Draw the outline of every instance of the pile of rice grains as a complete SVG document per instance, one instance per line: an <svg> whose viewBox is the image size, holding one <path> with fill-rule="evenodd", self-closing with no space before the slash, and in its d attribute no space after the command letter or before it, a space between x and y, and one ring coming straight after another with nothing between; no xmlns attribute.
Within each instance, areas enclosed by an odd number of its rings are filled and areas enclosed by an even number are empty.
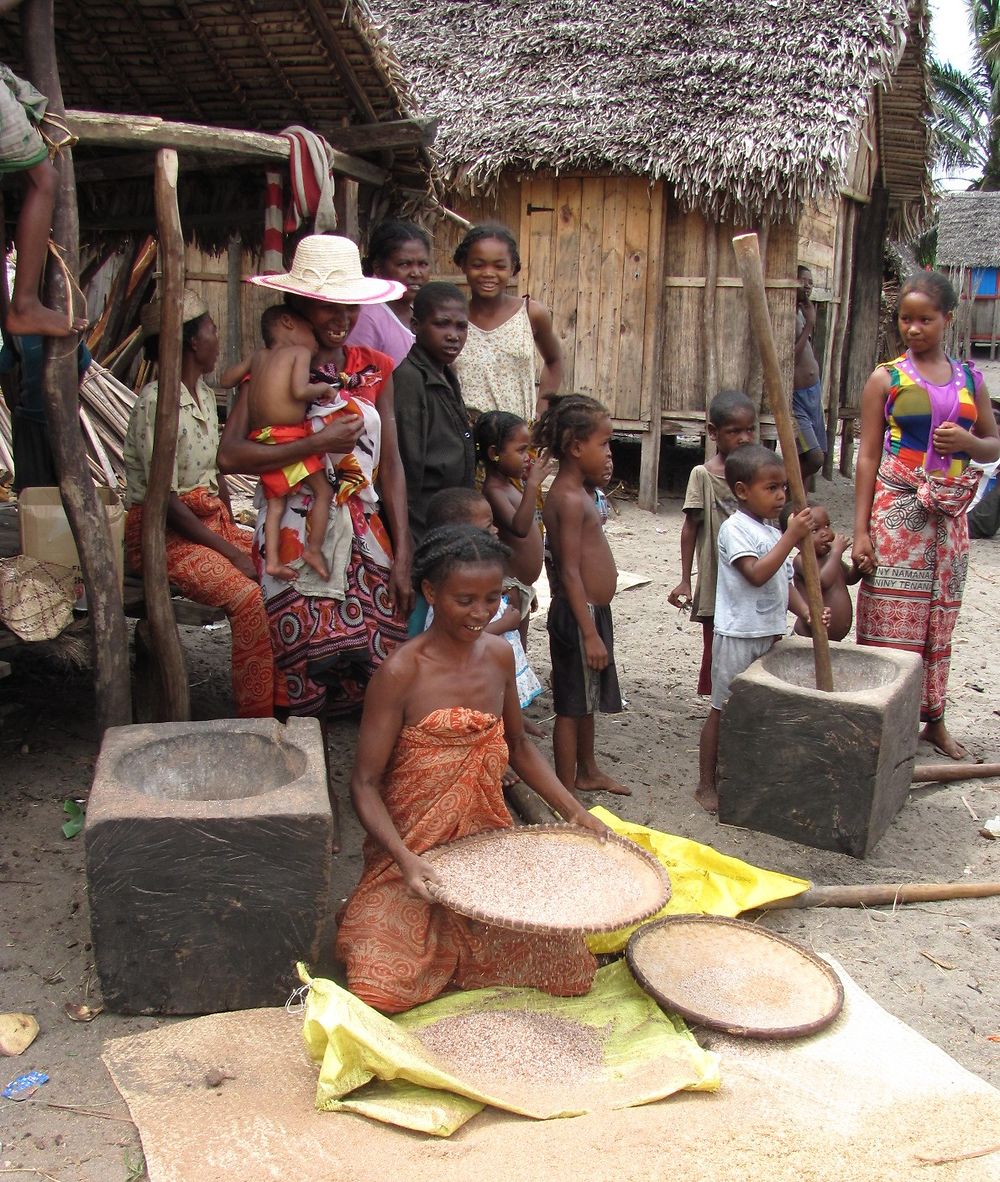
<svg viewBox="0 0 1000 1182"><path fill-rule="evenodd" d="M441 877L445 901L465 913L503 917L503 926L522 930L581 931L607 931L645 917L662 904L663 883L656 867L632 844L609 839L606 844L581 838L571 829L564 838L550 830L541 841L530 829L503 831L504 839L494 841L467 839L444 848L434 864Z"/></svg>
<svg viewBox="0 0 1000 1182"><path fill-rule="evenodd" d="M605 1081L603 1043L611 1027L596 1028L552 1014L528 1010L507 1009L475 1012L447 1017L412 1032L442 1067L486 1094L501 1092L504 1096L518 1098L527 1106L552 1107L555 1097L564 1104L591 1103L596 1100Z"/></svg>

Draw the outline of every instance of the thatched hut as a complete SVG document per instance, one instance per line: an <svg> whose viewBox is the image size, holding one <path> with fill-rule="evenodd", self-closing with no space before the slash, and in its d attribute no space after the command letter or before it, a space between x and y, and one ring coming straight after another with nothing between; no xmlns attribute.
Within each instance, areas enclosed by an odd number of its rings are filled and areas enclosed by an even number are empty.
<svg viewBox="0 0 1000 1182"><path fill-rule="evenodd" d="M133 258L154 226L152 174L155 148L177 147L180 158L179 206L187 241L188 284L202 293L222 331L223 359L231 359L258 338L257 321L266 293L239 285L240 277L256 270L265 221L265 169L279 169L287 179L288 143L275 134L289 125L301 125L324 136L335 147L336 203L341 232L356 236L359 222L418 199L427 189L426 145L434 125L411 117L411 106L399 68L363 4L310 0L290 5L282 0L158 0L154 3L55 0L55 29L60 75L71 128L81 139L74 151L85 279L109 250L117 250L124 263ZM24 75L21 32L16 11L0 15L0 59ZM5 215L10 230L16 216L18 186L10 187ZM107 292L107 273L90 306L96 316Z"/></svg>
<svg viewBox="0 0 1000 1182"><path fill-rule="evenodd" d="M944 194L940 200L936 262L949 275L963 304L961 316L962 338L967 343L989 343L991 360L995 358L1000 331L1000 298L1000 192L969 191Z"/></svg>
<svg viewBox="0 0 1000 1182"><path fill-rule="evenodd" d="M885 226L919 221L928 193L924 0L849 0L830 8L784 0L692 4L683 0L534 0L429 0L418 6L398 0L374 0L373 6L423 113L439 120L434 150L452 207L471 221L502 220L518 234L524 267L518 286L552 307L566 362L566 388L596 394L610 405L618 428L643 435L641 504L655 505L661 434L701 429L707 400L721 387L742 386L759 396L761 382L730 241L734 232L756 228L764 242L770 307L790 384L797 262L810 263L828 311L822 318L824 366L836 426L843 374L873 364ZM875 307L860 337L839 313L857 285ZM441 227L439 261L449 258L456 229Z"/></svg>

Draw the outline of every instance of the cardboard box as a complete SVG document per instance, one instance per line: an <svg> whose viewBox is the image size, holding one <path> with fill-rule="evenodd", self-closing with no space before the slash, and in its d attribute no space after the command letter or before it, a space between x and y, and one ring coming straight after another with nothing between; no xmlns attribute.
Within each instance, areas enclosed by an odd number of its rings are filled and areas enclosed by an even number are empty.
<svg viewBox="0 0 1000 1182"><path fill-rule="evenodd" d="M80 564L78 552L62 502L59 489L55 487L34 487L21 491L18 500L22 553L40 560L79 570ZM95 486L99 500L104 504L111 533L115 559L120 585L124 575L124 536L126 511L116 491L102 486Z"/></svg>

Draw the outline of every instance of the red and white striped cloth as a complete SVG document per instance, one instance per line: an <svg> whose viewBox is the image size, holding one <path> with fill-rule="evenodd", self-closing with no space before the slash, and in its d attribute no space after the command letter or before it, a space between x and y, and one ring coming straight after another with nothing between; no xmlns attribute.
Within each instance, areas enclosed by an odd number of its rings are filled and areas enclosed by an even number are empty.
<svg viewBox="0 0 1000 1182"><path fill-rule="evenodd" d="M335 230L338 224L334 203L333 148L324 138L304 127L293 125L280 132L290 143L289 168L291 191L288 207L282 217L283 194L282 175L279 170L266 170L266 199L262 270L266 275L284 271L283 248L283 234L295 231L305 218L312 218L314 231L320 233Z"/></svg>
<svg viewBox="0 0 1000 1182"><path fill-rule="evenodd" d="M291 184L291 197L282 221L282 177L279 171L268 170L265 218L264 253L262 269L266 275L284 271L282 229L287 233L296 230L306 218L312 218L314 231L320 234L337 228L337 219L334 204L333 148L324 138L304 127L293 125L280 132L290 143L289 169Z"/></svg>
<svg viewBox="0 0 1000 1182"><path fill-rule="evenodd" d="M282 200L283 188L281 171L268 169L265 174L266 184L265 223L263 243L262 273L267 274L276 274L284 272Z"/></svg>

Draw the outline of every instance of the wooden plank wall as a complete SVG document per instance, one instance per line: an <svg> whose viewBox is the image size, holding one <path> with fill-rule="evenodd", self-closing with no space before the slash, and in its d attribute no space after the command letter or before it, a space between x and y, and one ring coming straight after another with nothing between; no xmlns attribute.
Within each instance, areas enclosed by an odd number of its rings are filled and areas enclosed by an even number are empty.
<svg viewBox="0 0 1000 1182"><path fill-rule="evenodd" d="M228 294L227 289L228 263L227 254L211 255L189 245L186 252L187 286L202 297L220 331L220 370L234 358L246 356L261 344L259 328L261 314L269 305L283 301L280 293L268 291L248 283L240 282L240 318L237 325L230 324L227 309ZM245 248L241 253L240 272L241 280L259 271L259 256Z"/></svg>
<svg viewBox="0 0 1000 1182"><path fill-rule="evenodd" d="M845 172L845 188L850 196L857 201L865 201L871 193L879 162L877 145L879 141L879 124L875 91L869 94L867 113L861 127L861 131L853 147Z"/></svg>
<svg viewBox="0 0 1000 1182"><path fill-rule="evenodd" d="M640 431L652 423L654 390L659 359L653 346L657 338L656 301L662 264L663 189L637 177L531 175L521 178L508 174L492 197L472 199L450 198L449 207L470 221L499 221L510 228L518 240L523 269L516 290L539 300L550 309L564 356L564 390L588 394L605 401L618 425ZM461 284L465 280L448 261L464 231L450 221L441 221L434 234L435 273Z"/></svg>
<svg viewBox="0 0 1000 1182"><path fill-rule="evenodd" d="M662 215L663 189L637 177L599 176L549 178L532 176L522 183L520 239L525 268L525 289L552 309L555 330L564 350L564 388L604 400L618 424L641 430L652 422L653 356L647 347L647 333L655 327L647 316L647 300L655 296L660 254L658 230Z"/></svg>
<svg viewBox="0 0 1000 1182"><path fill-rule="evenodd" d="M815 299L829 300L836 286L836 248L838 213L841 199L827 199L820 203L808 206L803 211L798 224L797 264L810 267L813 274Z"/></svg>
<svg viewBox="0 0 1000 1182"><path fill-rule="evenodd" d="M716 391L705 390L704 376L706 368L703 329L707 224L700 214L671 211L667 219L662 413L667 420L696 421L703 417L707 403ZM726 222L719 229L719 243L715 333L719 388L748 389L751 383L753 350L747 312L730 239L745 228ZM791 380L794 338L795 275L797 262L797 230L792 224L769 226L764 257L768 302L777 341L779 361ZM764 404L762 392L754 389L751 394Z"/></svg>

